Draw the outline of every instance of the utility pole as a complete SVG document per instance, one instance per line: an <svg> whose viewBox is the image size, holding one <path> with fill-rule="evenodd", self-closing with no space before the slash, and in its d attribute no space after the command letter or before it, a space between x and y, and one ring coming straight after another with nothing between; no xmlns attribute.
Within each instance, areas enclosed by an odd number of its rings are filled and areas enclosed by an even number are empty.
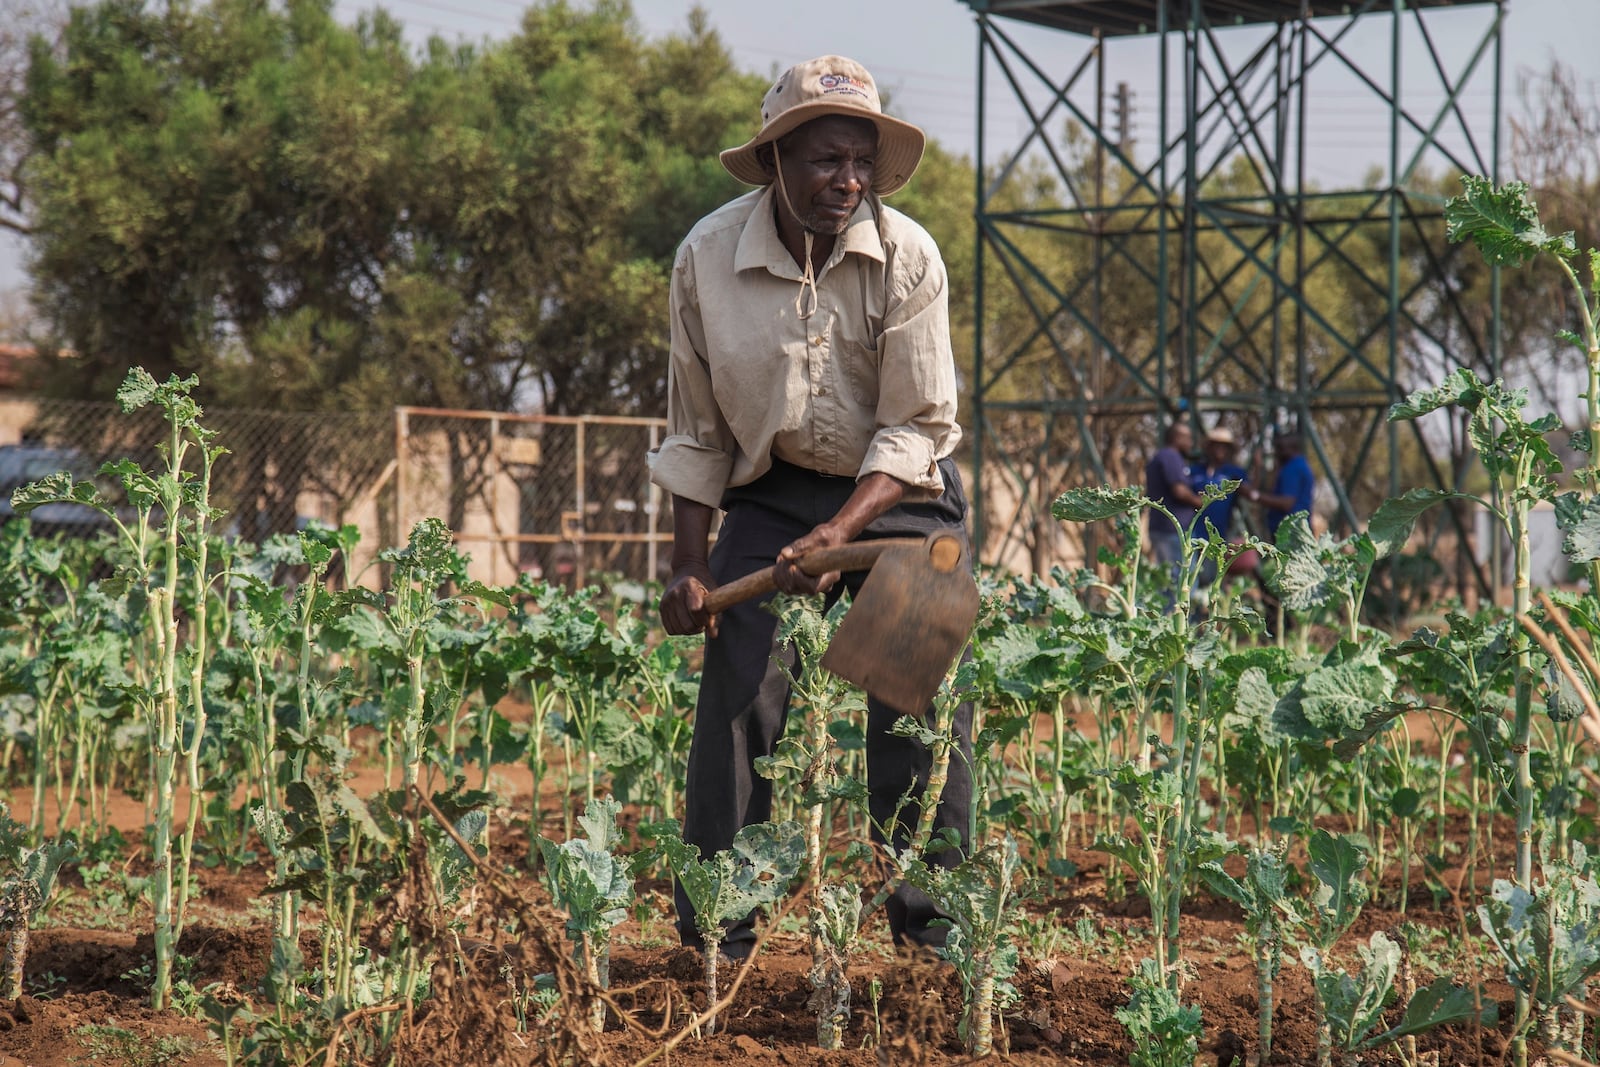
<svg viewBox="0 0 1600 1067"><path fill-rule="evenodd" d="M1133 95L1128 82L1117 82L1116 91L1116 100L1113 110L1116 122L1118 149L1125 155L1131 153L1133 142L1132 132L1133 102Z"/></svg>

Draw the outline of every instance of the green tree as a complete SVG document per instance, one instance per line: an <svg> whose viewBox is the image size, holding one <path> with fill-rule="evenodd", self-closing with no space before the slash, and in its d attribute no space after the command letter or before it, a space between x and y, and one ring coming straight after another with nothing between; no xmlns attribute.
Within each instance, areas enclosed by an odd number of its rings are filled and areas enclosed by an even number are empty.
<svg viewBox="0 0 1600 1067"><path fill-rule="evenodd" d="M697 14L683 36L645 42L625 1L601 0L584 9L555 0L530 7L513 38L476 47L433 40L417 55L405 45L400 25L380 12L342 27L325 0L220 0L198 7L106 0L73 11L60 57L36 44L24 111L38 154L33 173L36 299L41 312L78 357L68 372L73 392L105 395L134 363L157 375L198 369L210 400L303 410L384 408L397 402L506 409L532 398L554 412L635 410L654 403L664 379L666 276L675 242L703 210L738 190L715 164L715 149L735 141L763 86L736 71L722 43Z"/></svg>
<svg viewBox="0 0 1600 1067"><path fill-rule="evenodd" d="M675 245L700 214L741 190L716 162L717 149L748 136L763 79L741 74L701 13L691 17L685 35L645 41L625 0L598 0L584 7L548 0L529 7L515 36L477 46L430 40L419 52L406 44L400 24L380 11L346 27L333 18L331 0L214 0L199 6L107 0L72 11L59 49L35 37L22 112L30 136L34 302L56 345L74 351L45 388L67 396L108 397L132 365L157 377L199 372L207 404L304 411L380 411L400 403L457 408L656 414L666 381L666 287ZM483 468L485 441L457 433L446 440L458 505L471 495ZM235 466L259 472L260 492L295 499L297 471L266 477L277 442L258 437Z"/></svg>
<svg viewBox="0 0 1600 1067"><path fill-rule="evenodd" d="M29 147L22 116L22 101L25 94L30 52L30 39L37 37L43 42L54 41L64 17L54 0L0 0L0 228L23 234L29 230L25 212L24 169L28 162Z"/></svg>

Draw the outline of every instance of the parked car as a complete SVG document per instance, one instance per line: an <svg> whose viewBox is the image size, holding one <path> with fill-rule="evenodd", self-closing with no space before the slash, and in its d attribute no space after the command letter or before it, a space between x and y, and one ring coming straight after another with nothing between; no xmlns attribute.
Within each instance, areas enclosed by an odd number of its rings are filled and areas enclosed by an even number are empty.
<svg viewBox="0 0 1600 1067"><path fill-rule="evenodd" d="M32 443L0 446L0 523L25 517L17 515L11 503L12 492L23 486L59 472L68 472L77 481L95 481L99 465L76 449ZM31 521L34 532L39 535L62 534L75 537L88 537L115 529L110 519L94 509L80 504L53 503L38 506L26 516Z"/></svg>

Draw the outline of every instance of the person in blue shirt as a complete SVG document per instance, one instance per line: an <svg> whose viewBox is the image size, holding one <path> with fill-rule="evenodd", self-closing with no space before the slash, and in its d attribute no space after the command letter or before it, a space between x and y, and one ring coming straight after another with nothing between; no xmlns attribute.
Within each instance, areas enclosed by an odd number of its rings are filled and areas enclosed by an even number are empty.
<svg viewBox="0 0 1600 1067"><path fill-rule="evenodd" d="M1274 443L1277 471L1272 492L1250 489L1245 499L1265 505L1268 540L1275 540L1279 526L1289 515L1304 512L1310 514L1314 491L1314 475L1310 465L1303 453L1303 438L1297 431L1278 435Z"/></svg>
<svg viewBox="0 0 1600 1067"><path fill-rule="evenodd" d="M1219 425L1208 431L1203 448L1204 461L1194 466L1192 486L1196 494L1203 494L1207 487L1229 481L1248 482L1248 471L1232 462L1236 451L1235 437L1227 427ZM1224 539L1230 539L1234 524L1235 508L1239 493L1245 488L1242 484L1240 489L1206 506L1196 527L1196 537L1208 537L1207 523L1214 527ZM1217 578L1217 561L1207 558L1198 577L1198 587L1210 586Z"/></svg>
<svg viewBox="0 0 1600 1067"><path fill-rule="evenodd" d="M1227 427L1218 425L1208 432L1204 444L1204 462L1194 468L1193 488L1197 494L1202 494L1207 487L1234 480L1241 482L1241 490L1247 487L1248 472L1233 462L1236 450L1235 436ZM1206 506L1196 534L1204 534L1208 521L1225 539L1231 535L1238 490Z"/></svg>
<svg viewBox="0 0 1600 1067"><path fill-rule="evenodd" d="M1167 428L1163 445L1146 464L1146 494L1149 499L1164 506L1177 521L1178 527L1159 511L1150 509L1148 523L1148 544L1157 563L1172 564L1181 559L1183 531L1187 531L1198 509L1200 498L1193 488L1189 452L1193 445L1193 435L1188 423L1176 421Z"/></svg>

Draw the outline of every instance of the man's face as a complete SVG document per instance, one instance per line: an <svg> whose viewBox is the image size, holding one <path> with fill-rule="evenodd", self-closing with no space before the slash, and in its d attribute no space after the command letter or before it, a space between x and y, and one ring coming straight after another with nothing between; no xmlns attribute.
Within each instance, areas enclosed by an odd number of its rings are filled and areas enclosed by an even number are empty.
<svg viewBox="0 0 1600 1067"><path fill-rule="evenodd" d="M1208 440L1205 447L1209 461L1215 466L1219 466L1232 460L1234 453L1234 445L1229 442L1214 440Z"/></svg>
<svg viewBox="0 0 1600 1067"><path fill-rule="evenodd" d="M877 143L877 129L870 121L842 116L825 116L802 125L779 141L777 157L790 202L804 229L819 235L841 235L871 184Z"/></svg>
<svg viewBox="0 0 1600 1067"><path fill-rule="evenodd" d="M1193 449L1193 437L1192 430L1185 424L1179 424L1175 425L1170 442L1179 452L1187 454Z"/></svg>

